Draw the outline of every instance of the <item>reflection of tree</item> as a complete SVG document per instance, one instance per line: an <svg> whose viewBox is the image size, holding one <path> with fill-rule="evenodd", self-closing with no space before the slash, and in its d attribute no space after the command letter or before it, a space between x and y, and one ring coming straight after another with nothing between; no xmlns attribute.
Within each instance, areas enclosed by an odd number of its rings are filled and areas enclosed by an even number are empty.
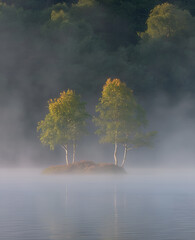
<svg viewBox="0 0 195 240"><path fill-rule="evenodd" d="M117 187L115 184L114 189L113 196L114 204L113 202L114 206L114 227L115 235L118 236L118 215L117 200Z"/></svg>
<svg viewBox="0 0 195 240"><path fill-rule="evenodd" d="M68 186L69 185L65 184L65 200L66 206L68 203Z"/></svg>

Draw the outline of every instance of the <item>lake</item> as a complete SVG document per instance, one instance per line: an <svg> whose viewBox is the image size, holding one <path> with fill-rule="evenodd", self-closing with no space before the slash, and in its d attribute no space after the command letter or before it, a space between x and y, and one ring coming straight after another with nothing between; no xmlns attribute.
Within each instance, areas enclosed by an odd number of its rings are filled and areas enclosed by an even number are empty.
<svg viewBox="0 0 195 240"><path fill-rule="evenodd" d="M191 240L195 239L195 171L181 171L133 170L124 176L69 176L65 177L61 176L41 176L40 170L9 170L5 169L0 171L0 240L93 240Z"/></svg>

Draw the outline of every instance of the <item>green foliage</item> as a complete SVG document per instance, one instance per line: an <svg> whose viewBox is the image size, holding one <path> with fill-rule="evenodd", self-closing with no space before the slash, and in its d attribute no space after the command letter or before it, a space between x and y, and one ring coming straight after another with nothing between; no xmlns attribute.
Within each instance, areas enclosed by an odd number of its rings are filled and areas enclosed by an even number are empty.
<svg viewBox="0 0 195 240"><path fill-rule="evenodd" d="M115 80L108 79L106 83L103 87L102 95L96 108L96 110L99 114L99 116L94 118L95 125L98 127L97 134L100 135L100 142L105 143L117 143L126 144L130 147L138 147L142 145L146 145L152 133L147 133L146 135L143 131L143 128L147 123L144 110L142 108L136 101L133 95L132 90L127 87L125 83L121 82L120 79L113 79Z"/></svg>
<svg viewBox="0 0 195 240"><path fill-rule="evenodd" d="M94 0L79 0L77 4L74 4L78 7L93 7L96 3L96 1Z"/></svg>
<svg viewBox="0 0 195 240"><path fill-rule="evenodd" d="M55 5L52 7L51 14L51 18L50 16L51 21L56 22L59 24L64 23L70 22L69 21L69 12L68 14L69 9L65 3L61 4L60 3Z"/></svg>
<svg viewBox="0 0 195 240"><path fill-rule="evenodd" d="M8 27L11 31L13 31L15 27L19 27L19 23L21 25L23 19L24 11L21 9L17 9L13 6L9 6L4 3L1 3L0 1L0 25Z"/></svg>
<svg viewBox="0 0 195 240"><path fill-rule="evenodd" d="M55 124L53 118L51 114L47 114L44 120L43 120L39 122L38 123L37 131L41 131L40 135L40 139L41 143L45 145L49 145L50 147L50 149L54 150L54 146L60 141L58 141L59 135L57 131L58 131L55 126ZM66 143L67 139L63 139L63 144Z"/></svg>
<svg viewBox="0 0 195 240"><path fill-rule="evenodd" d="M85 103L80 101L80 96L75 94L75 91L69 90L66 92L64 91L61 93L59 98L51 99L49 100L48 105L49 112L46 116L44 120L40 121L38 124L37 130L40 131L40 141L45 145L49 145L52 150L54 149L55 145L61 145L63 146L69 143L75 143L82 135L86 133L86 120L89 116L85 109Z"/></svg>
<svg viewBox="0 0 195 240"><path fill-rule="evenodd" d="M23 8L24 10L28 10L37 11L47 8L55 4L63 2L63 0L32 0L3 0L3 2L5 2L9 5L13 5L18 8ZM67 0L66 0L66 2L70 2Z"/></svg>
<svg viewBox="0 0 195 240"><path fill-rule="evenodd" d="M140 33L141 38L150 38L154 39L163 38L170 38L179 36L183 36L190 33L192 29L194 26L194 20L189 11L180 9L176 6L172 4L167 3L163 3L165 4L158 5L152 10L151 11L146 23L147 25L147 29L144 33Z"/></svg>
<svg viewBox="0 0 195 240"><path fill-rule="evenodd" d="M52 10L51 15L51 21L67 22L68 22L69 19L68 14L66 14L62 9L58 11Z"/></svg>

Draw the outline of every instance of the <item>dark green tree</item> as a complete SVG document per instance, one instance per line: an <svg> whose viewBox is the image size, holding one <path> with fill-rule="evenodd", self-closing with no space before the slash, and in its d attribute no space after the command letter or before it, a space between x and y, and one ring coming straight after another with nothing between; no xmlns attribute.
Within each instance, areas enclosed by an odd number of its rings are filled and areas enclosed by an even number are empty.
<svg viewBox="0 0 195 240"><path fill-rule="evenodd" d="M147 26L147 30L143 33L139 33L139 35L143 38L150 38L154 39L163 38L169 38L182 36L189 35L194 27L194 20L189 11L185 10L183 10L172 4L168 3L163 3L165 4L158 5L152 10L151 11L149 16L146 22Z"/></svg>

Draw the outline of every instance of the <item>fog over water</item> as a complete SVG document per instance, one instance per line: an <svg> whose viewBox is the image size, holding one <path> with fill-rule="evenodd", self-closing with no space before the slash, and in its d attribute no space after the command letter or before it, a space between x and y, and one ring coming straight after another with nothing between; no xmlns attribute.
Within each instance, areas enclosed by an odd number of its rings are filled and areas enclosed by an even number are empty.
<svg viewBox="0 0 195 240"><path fill-rule="evenodd" d="M192 240L195 236L194 226L195 222L195 192L194 187L195 181L194 158L195 154L194 145L195 128L194 130L193 100L187 98L171 105L166 97L159 95L154 101L153 105L142 102L146 109L149 122L148 129L154 130L158 132L152 148L140 148L128 153L126 168L127 174L123 176L41 176L42 169L46 166L63 163L64 157L62 151L50 152L47 147L41 154L38 149L42 147L38 140L30 142L26 141L24 136L13 140L21 153L20 160L16 159L16 168L8 164L2 157L0 175L0 240L69 240L105 240L109 239L116 240ZM98 145L98 139L93 135L89 135L82 140L78 149L80 159L113 162L113 147L109 145ZM5 114L2 119L5 124L10 123L7 119ZM22 131L22 124L18 121L18 131ZM1 131L6 130L1 126ZM36 155L40 156L35 159ZM37 164L40 160L41 164Z"/></svg>
<svg viewBox="0 0 195 240"><path fill-rule="evenodd" d="M195 225L195 209L194 205L195 197L194 185L195 183L194 170L179 171L152 169L131 169L127 175L121 176L40 176L40 169L34 170L25 169L21 170L2 169L0 172L0 193L1 197L0 202L0 240L18 240L37 239L66 240L116 239L129 240L133 239L138 240L144 239L149 240L168 240L172 239L183 240L192 240L195 236L194 223Z"/></svg>
<svg viewBox="0 0 195 240"><path fill-rule="evenodd" d="M193 26L187 35L174 38L152 39L145 41L137 36L137 32L146 30L143 20L147 19L150 9L144 9L146 1L138 5L120 0L129 6L126 17L119 8L118 13L99 5L90 5L97 1L86 1L86 9L75 5L64 12L70 15L70 23L51 22L52 9L67 7L59 4L43 11L31 10L0 5L0 164L0 240L191 240L195 239L195 113L194 83L195 69L195 34ZM47 113L47 101L51 98L59 97L59 93L69 88L75 90L86 103L87 110L93 116L95 112L95 107L101 94L102 87L107 78L118 78L134 91L135 99L145 109L148 121L148 130L158 131L151 148L144 147L128 152L125 168L128 173L123 176L78 176L74 175L62 176L47 176L40 174L45 167L65 163L63 151L58 147L53 151L41 145L36 130L37 122L43 119ZM109 144L98 144L98 137L94 135L95 127L89 119L88 124L89 135L83 137L77 147L76 161L83 160L113 163L113 146ZM121 145L118 154L119 159L123 158ZM137 16L136 10L142 15ZM194 21L194 15L190 19Z"/></svg>

